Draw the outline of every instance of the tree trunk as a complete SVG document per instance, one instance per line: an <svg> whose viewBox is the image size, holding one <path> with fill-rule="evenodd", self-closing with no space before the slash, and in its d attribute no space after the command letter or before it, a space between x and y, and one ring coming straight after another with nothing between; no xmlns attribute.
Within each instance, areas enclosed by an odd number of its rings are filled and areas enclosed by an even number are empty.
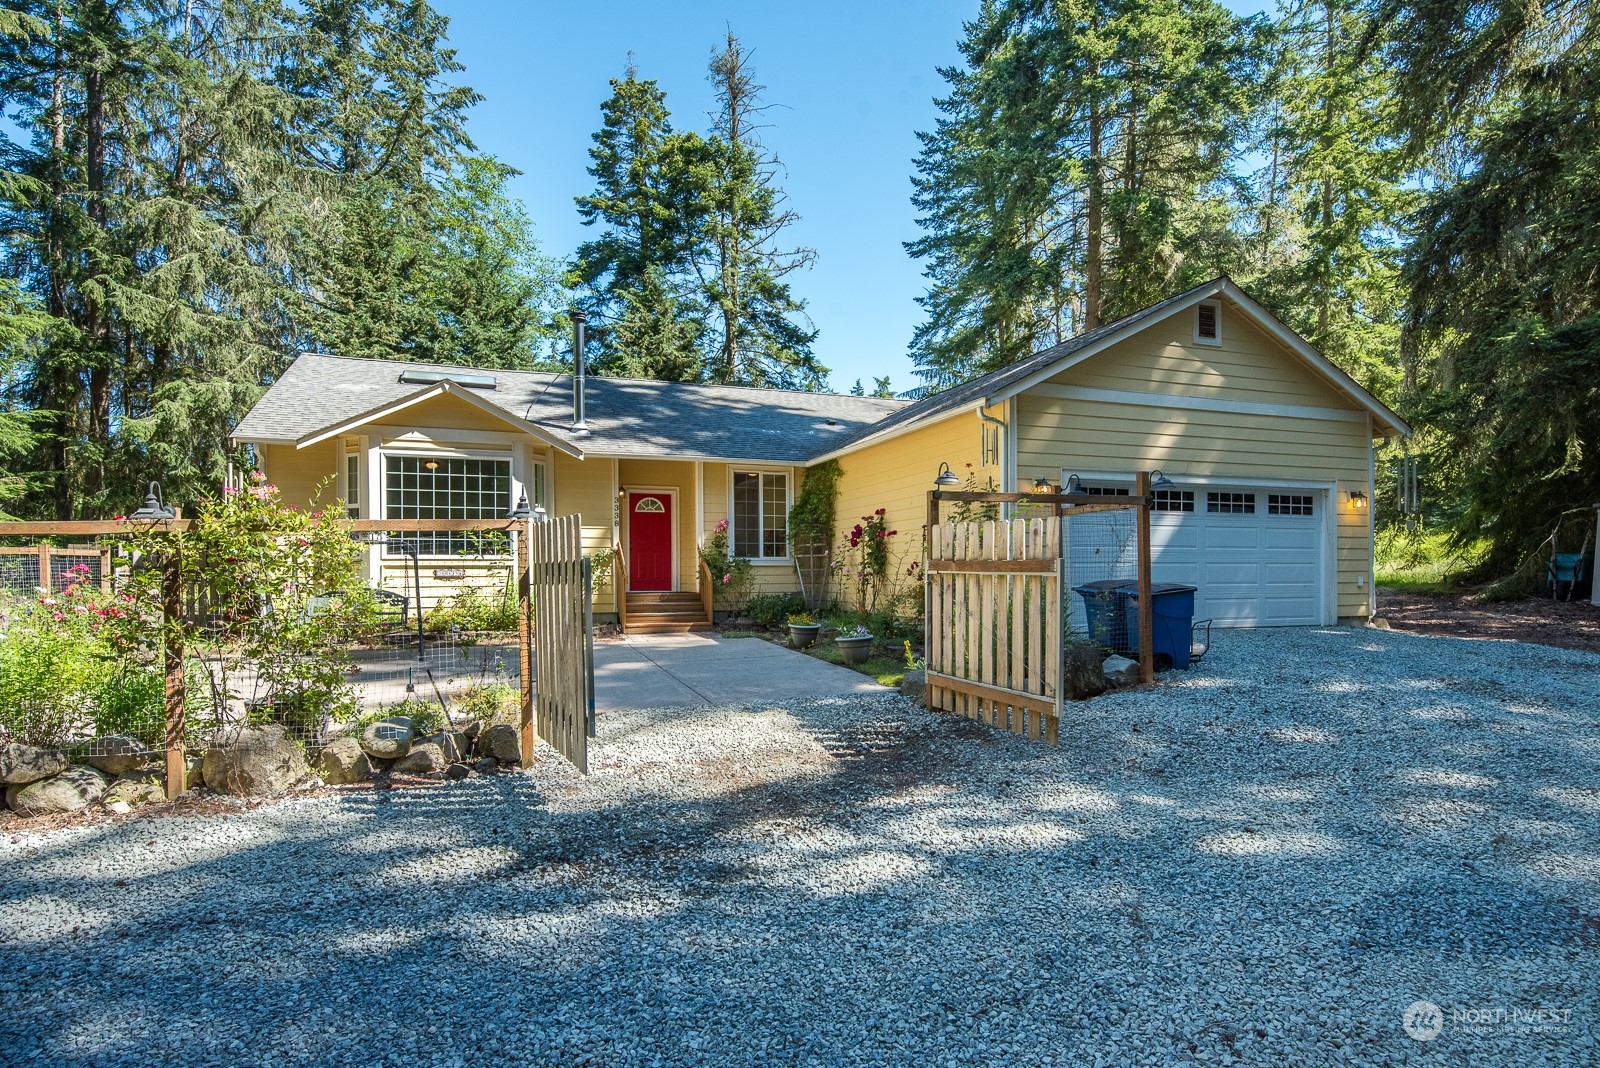
<svg viewBox="0 0 1600 1068"><path fill-rule="evenodd" d="M1100 325L1103 278L1103 210L1104 184L1102 155L1104 130L1104 117L1097 95L1090 106L1089 121L1089 165L1086 222L1085 279L1083 307L1084 311L1083 330L1091 330Z"/></svg>

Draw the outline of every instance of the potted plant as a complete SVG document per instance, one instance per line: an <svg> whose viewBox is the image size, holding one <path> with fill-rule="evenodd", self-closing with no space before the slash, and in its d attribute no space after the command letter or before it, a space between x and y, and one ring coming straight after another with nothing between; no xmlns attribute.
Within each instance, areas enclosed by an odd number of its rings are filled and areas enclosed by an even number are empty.
<svg viewBox="0 0 1600 1068"><path fill-rule="evenodd" d="M813 645L816 641L822 625L817 622L807 613L789 614L788 622L791 644L795 649L803 649Z"/></svg>
<svg viewBox="0 0 1600 1068"><path fill-rule="evenodd" d="M836 632L835 641L845 663L851 665L859 665L864 663L870 658L873 636L865 627L859 624L854 624L840 629Z"/></svg>

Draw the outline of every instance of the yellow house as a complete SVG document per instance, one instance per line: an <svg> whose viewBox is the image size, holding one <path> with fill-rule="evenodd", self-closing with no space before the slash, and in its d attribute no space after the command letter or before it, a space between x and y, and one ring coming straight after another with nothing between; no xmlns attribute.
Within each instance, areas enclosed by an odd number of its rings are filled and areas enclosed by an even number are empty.
<svg viewBox="0 0 1600 1068"><path fill-rule="evenodd" d="M1226 278L1219 278L989 375L916 401L508 371L303 355L236 428L235 439L255 446L262 469L292 503L343 501L351 515L367 518L492 518L505 514L522 491L552 514L581 513L587 551L614 549L626 568L629 619L647 622L693 617L699 581L698 548L725 520L734 553L751 559L760 590L798 590L785 517L808 467L836 458L842 467L837 514L844 529L880 507L902 537L903 555L916 556L928 492L941 463L1012 493L1075 479L1093 493L1126 492L1137 471L1159 469L1174 485L1156 495L1152 524L1155 579L1196 584L1196 615L1234 626L1318 625L1372 614L1373 442L1410 431L1403 421ZM503 563L459 535L418 538L425 602L501 571ZM396 586L410 562L373 550L370 580ZM616 615L616 594L603 586L594 600L598 618Z"/></svg>

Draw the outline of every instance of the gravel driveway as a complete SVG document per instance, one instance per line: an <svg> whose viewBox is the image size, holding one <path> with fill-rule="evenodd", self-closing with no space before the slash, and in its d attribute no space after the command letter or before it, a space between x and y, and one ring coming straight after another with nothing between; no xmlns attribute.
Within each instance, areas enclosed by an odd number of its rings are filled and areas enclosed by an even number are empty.
<svg viewBox="0 0 1600 1068"><path fill-rule="evenodd" d="M603 716L595 775L585 781L551 757L531 773L420 791L290 801L236 816L142 819L0 842L0 1064L469 1065L1593 1064L1600 1060L1600 656L1537 646L1430 638L1367 630L1224 633L1206 664L1155 689L1073 707L1054 750L915 708L895 695ZM1402 1030L1402 1011L1420 999L1441 1007L1443 1033L1424 1043Z"/></svg>

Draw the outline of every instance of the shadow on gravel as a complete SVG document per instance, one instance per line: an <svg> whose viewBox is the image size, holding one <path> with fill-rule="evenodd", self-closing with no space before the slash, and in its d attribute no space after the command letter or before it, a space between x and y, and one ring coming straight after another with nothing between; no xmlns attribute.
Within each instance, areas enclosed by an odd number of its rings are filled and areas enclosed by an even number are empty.
<svg viewBox="0 0 1600 1068"><path fill-rule="evenodd" d="M1597 714L1563 690L1480 685L1473 664L1455 664L1437 688L1385 666L1408 650L1363 634L1240 645L1246 657L1271 649L1276 669L1261 677L1226 656L1163 687L1075 707L1053 750L958 720L863 703L858 720L798 718L818 757L803 773L701 795L638 792L615 798L574 774L494 777L430 791L357 794L219 819L130 821L10 849L0 887L0 1063L137 1064L183 1049L188 1063L625 1064L674 1063L1037 1063L1041 1049L1071 1061L1211 1058L1270 1064L1307 1037L1377 1063L1413 1055L1397 1015L1415 997L1590 1003L1600 855L1598 754L1574 752L1574 730L1593 731ZM1510 1056L1493 1035L1468 1049L1494 1060ZM607 737L620 747L650 728L642 722ZM1537 1040L1558 1054L1573 1032Z"/></svg>

